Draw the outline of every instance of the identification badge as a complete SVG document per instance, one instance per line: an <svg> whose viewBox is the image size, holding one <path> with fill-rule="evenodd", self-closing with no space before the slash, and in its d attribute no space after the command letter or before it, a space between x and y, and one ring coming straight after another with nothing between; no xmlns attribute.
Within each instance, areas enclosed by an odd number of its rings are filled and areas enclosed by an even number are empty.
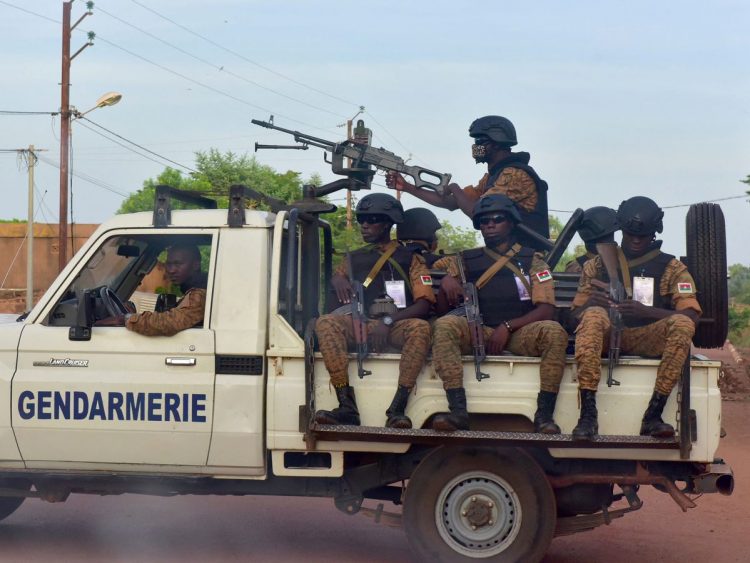
<svg viewBox="0 0 750 563"><path fill-rule="evenodd" d="M633 277L633 300L647 306L653 306L654 288L654 278L648 277Z"/></svg>
<svg viewBox="0 0 750 563"><path fill-rule="evenodd" d="M390 281L385 281L385 288L386 292L394 301L397 308L401 309L406 308L406 295L405 282L402 280L392 280Z"/></svg>
<svg viewBox="0 0 750 563"><path fill-rule="evenodd" d="M522 301L527 301L531 299L531 297L526 286L523 282L518 276L514 276L517 287L519 298ZM524 276L529 283L530 284L529 276Z"/></svg>

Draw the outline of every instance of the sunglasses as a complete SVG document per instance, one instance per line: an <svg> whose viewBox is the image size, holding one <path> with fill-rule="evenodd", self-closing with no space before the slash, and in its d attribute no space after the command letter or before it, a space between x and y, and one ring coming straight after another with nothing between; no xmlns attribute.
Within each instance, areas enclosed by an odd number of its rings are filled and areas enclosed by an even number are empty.
<svg viewBox="0 0 750 563"><path fill-rule="evenodd" d="M487 225L491 223L499 224L508 220L508 218L506 215L498 214L496 215L488 215L480 217L478 221L480 225Z"/></svg>
<svg viewBox="0 0 750 563"><path fill-rule="evenodd" d="M357 221L360 225L367 224L378 224L385 223L388 219L385 215L377 214L365 214L361 215L357 215Z"/></svg>

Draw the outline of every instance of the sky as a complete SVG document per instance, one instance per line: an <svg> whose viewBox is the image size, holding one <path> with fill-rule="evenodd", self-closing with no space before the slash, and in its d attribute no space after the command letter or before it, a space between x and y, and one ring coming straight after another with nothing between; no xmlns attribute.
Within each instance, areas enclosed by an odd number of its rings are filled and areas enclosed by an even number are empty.
<svg viewBox="0 0 750 563"><path fill-rule="evenodd" d="M73 218L78 223L100 223L115 213L125 197L169 165L189 173L196 151L213 149L253 154L254 143L291 144L291 137L251 125L250 120L275 116L275 124L337 141L347 135L343 123L364 107L363 120L374 132L374 142L422 166L451 174L460 185L474 184L485 171L471 159L468 125L477 117L493 113L511 118L518 132L518 150L531 152L531 164L549 184L549 208L564 222L574 209L602 205L614 207L631 196L647 195L665 207L664 251L684 256L686 204L718 199L727 218L728 263L750 264L748 185L739 182L750 174L750 33L750 4L742 1L577 1L405 1L243 0L100 0L72 35L72 53L86 42L86 31L95 31L94 44L75 57L71 70L71 105L86 112L104 92L115 91L124 96L118 105L97 109L73 124ZM61 1L0 0L0 149L43 148L36 171L36 221L57 222L59 203L59 118L48 115L5 115L7 111L56 112L60 106ZM27 171L15 152L0 152L0 219L27 217ZM263 151L256 158L282 172L289 170L335 180L319 149L303 151ZM438 211L438 215L468 229L470 221L457 212ZM113 133L149 149L130 152ZM73 3L73 22L85 12L84 1ZM404 197L405 208L421 205L415 198Z"/></svg>

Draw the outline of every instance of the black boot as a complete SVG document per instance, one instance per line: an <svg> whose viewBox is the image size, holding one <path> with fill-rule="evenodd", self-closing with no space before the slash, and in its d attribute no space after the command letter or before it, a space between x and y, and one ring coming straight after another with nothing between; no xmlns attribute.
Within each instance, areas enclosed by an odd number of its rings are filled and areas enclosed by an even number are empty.
<svg viewBox="0 0 750 563"><path fill-rule="evenodd" d="M330 411L322 410L317 411L315 415L315 422L319 424L328 425L360 425L360 419L358 409L356 404L354 391L353 387L348 385L335 389L340 406Z"/></svg>
<svg viewBox="0 0 750 563"><path fill-rule="evenodd" d="M573 429L572 436L574 440L591 440L594 436L598 434L598 423L597 419L598 415L596 404L596 392L591 390L581 389L580 394L581 407L579 420L577 426Z"/></svg>
<svg viewBox="0 0 750 563"><path fill-rule="evenodd" d="M412 428L412 422L404 413L411 389L401 385L399 385L390 406L386 411L387 420L386 427L391 428L401 428L408 429Z"/></svg>
<svg viewBox="0 0 750 563"><path fill-rule="evenodd" d="M673 426L664 422L661 417L665 404L669 396L654 391L647 408L644 414L640 431L640 435L664 438L669 438L674 437L675 433Z"/></svg>
<svg viewBox="0 0 750 563"><path fill-rule="evenodd" d="M432 427L435 430L444 431L469 430L469 419L467 409L466 397L464 387L452 389L446 390L450 413L441 413L436 415L433 420Z"/></svg>
<svg viewBox="0 0 750 563"><path fill-rule="evenodd" d="M534 432L546 434L561 434L561 429L554 421L553 416L557 397L557 393L546 391L540 391L537 397L537 410L534 417Z"/></svg>

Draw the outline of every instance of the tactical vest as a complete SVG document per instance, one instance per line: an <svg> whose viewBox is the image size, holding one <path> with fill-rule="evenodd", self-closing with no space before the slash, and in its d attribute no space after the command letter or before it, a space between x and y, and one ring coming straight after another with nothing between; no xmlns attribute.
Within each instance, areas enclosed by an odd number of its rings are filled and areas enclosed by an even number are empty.
<svg viewBox="0 0 750 563"><path fill-rule="evenodd" d="M546 238L550 238L547 196L548 183L540 178L534 169L528 165L529 157L528 153L514 153L510 156L489 169L489 175L486 185L488 189L492 187L505 168L516 168L527 172L534 182L537 192L537 204L533 211L527 211L518 206L517 207L524 224ZM546 248L537 248L538 243L519 232L517 236L518 242L539 251L546 251Z"/></svg>
<svg viewBox="0 0 750 563"><path fill-rule="evenodd" d="M364 289L365 310L369 307L375 299L381 297L386 293L385 286L385 281L398 280L405 280L407 306L413 304L413 296L409 288L410 280L404 278L390 261L396 262L408 277L414 251L400 245L384 265L368 287ZM363 283L366 277L382 254L377 248L369 246L354 251L350 253L354 278Z"/></svg>
<svg viewBox="0 0 750 563"><path fill-rule="evenodd" d="M630 272L631 282L631 288L635 277L649 277L654 279L653 307L671 310L673 309L671 295L662 296L660 291L661 279L667 266L675 256L662 252L647 262L634 267L630 266L630 261L638 258L629 259L628 264ZM652 319L623 319L626 326L630 328L644 326L655 321ZM605 281L610 281L605 271L603 276ZM648 250L649 253L654 247Z"/></svg>
<svg viewBox="0 0 750 563"><path fill-rule="evenodd" d="M430 251L423 245L417 242L411 242L403 244L404 248L405 248L412 252L420 255L425 261L427 267L429 270L438 259L445 257L441 255L434 253Z"/></svg>
<svg viewBox="0 0 750 563"><path fill-rule="evenodd" d="M531 300L522 301L519 296L515 275L508 267L503 267L494 275L488 283L478 290L479 306L485 326L496 327L505 321L517 318L535 308ZM468 282L476 283L483 273L497 261L485 253L483 247L462 252L465 268L465 272ZM530 271L534 250L528 247L523 247L510 261L526 274Z"/></svg>

